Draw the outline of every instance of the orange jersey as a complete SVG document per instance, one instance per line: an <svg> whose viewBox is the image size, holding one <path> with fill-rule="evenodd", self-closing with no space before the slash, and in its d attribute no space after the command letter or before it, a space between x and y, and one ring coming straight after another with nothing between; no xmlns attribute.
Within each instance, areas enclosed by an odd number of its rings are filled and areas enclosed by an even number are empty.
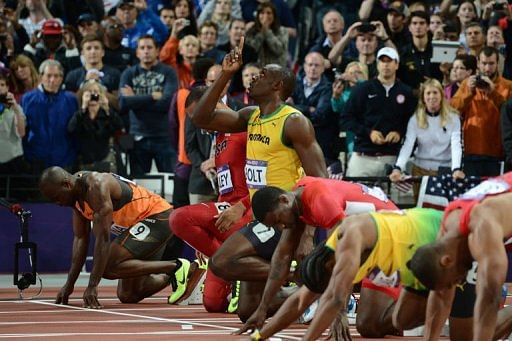
<svg viewBox="0 0 512 341"><path fill-rule="evenodd" d="M172 207L167 201L158 195L151 192L143 187L137 185L133 182L123 178L116 176L117 180L126 184L131 188L132 192L131 200L119 209L113 211L113 223L118 226L124 228L128 228L134 225L138 222L150 216L166 211ZM94 212L90 207L87 202L84 201L84 210L82 210L78 202L75 203L75 208L87 219L92 221Z"/></svg>

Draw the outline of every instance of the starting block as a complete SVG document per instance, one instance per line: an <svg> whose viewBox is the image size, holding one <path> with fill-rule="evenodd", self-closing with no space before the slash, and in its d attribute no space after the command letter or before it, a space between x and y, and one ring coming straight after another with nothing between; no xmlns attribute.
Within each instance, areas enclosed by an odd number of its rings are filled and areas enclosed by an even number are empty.
<svg viewBox="0 0 512 341"><path fill-rule="evenodd" d="M181 300L178 304L179 305L198 305L203 304L204 280L205 282L206 275L206 271L203 271L203 272L199 280L191 292L189 296Z"/></svg>

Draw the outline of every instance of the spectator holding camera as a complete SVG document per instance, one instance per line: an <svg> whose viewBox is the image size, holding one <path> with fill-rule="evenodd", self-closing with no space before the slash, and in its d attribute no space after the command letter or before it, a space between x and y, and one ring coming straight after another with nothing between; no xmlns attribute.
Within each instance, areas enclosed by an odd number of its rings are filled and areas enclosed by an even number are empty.
<svg viewBox="0 0 512 341"><path fill-rule="evenodd" d="M8 86L7 77L2 73L0 73L0 144L3 148L0 148L0 174L18 174L23 173L26 169L23 158L22 139L25 135L26 129L26 118L21 107L17 102L13 93L8 92Z"/></svg>
<svg viewBox="0 0 512 341"><path fill-rule="evenodd" d="M104 172L116 172L115 157L112 140L115 133L123 130L123 123L121 119L114 111L109 108L109 104L106 87L94 79L88 79L78 91L77 95L80 108L73 116L70 120L67 127L69 133L75 137L78 143L78 169L83 170L92 170Z"/></svg>
<svg viewBox="0 0 512 341"><path fill-rule="evenodd" d="M58 61L49 59L43 62L39 68L41 83L37 88L23 95L21 105L27 118L27 132L23 143L26 160L30 162L34 168L33 170L37 173L48 167L55 166L70 168L74 163L76 156L76 144L67 131L68 122L78 108L78 104L74 94L64 90L62 86L64 74L64 69Z"/></svg>
<svg viewBox="0 0 512 341"><path fill-rule="evenodd" d="M400 181L407 162L414 151L414 160L411 172L413 176L436 176L440 167L446 167L451 169L453 178L464 178L464 174L461 169L462 153L460 122L459 116L444 98L442 85L437 79L429 79L420 86L418 105L414 115L410 119L408 123L405 140L389 178L394 182ZM414 191L417 197L419 187L415 184Z"/></svg>
<svg viewBox="0 0 512 341"><path fill-rule="evenodd" d="M353 61L358 61L368 66L369 73L369 79L374 78L377 74L377 63L376 54L378 47L379 39L383 42L385 46L396 49L393 43L389 38L381 22L357 22L349 27L342 39L335 44L330 52L328 57L332 65L336 66L336 69L345 70L347 65ZM358 54L357 59L351 59L343 56L344 51L349 44L354 38L355 44Z"/></svg>
<svg viewBox="0 0 512 341"><path fill-rule="evenodd" d="M512 96L512 82L503 78L498 71L499 54L495 48L485 46L478 56L478 74L471 76L464 80L455 95L451 100L451 105L460 112L463 118L464 164L464 172L468 175L491 176L500 175L500 162L503 158L503 149L501 141L500 124L500 106Z"/></svg>
<svg viewBox="0 0 512 341"><path fill-rule="evenodd" d="M87 35L81 42L81 55L84 62L82 67L73 70L67 74L65 81L66 89L73 92L77 92L83 82L93 79L99 82L106 87L107 91L106 95L111 107L116 110L119 110L118 99L117 99L120 77L120 73L117 69L103 64L103 58L105 53L102 40L98 35Z"/></svg>

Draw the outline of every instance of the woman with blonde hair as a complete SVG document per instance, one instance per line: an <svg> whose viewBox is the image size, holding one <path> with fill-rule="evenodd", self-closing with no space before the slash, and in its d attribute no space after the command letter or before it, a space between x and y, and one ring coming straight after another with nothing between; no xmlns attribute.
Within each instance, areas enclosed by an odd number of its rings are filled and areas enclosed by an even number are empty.
<svg viewBox="0 0 512 341"><path fill-rule="evenodd" d="M22 95L27 92L37 87L40 81L38 73L31 59L25 55L19 54L10 64L10 68L11 72L9 77L10 79L11 91L14 95L17 102L19 102Z"/></svg>
<svg viewBox="0 0 512 341"><path fill-rule="evenodd" d="M69 121L68 126L68 132L76 137L78 144L79 153L78 162L78 168L82 170L93 170L107 172L116 172L116 164L115 155L113 147L113 138L115 133L123 130L123 123L121 119L114 110L110 110L106 94L107 92L106 88L96 80L91 79L84 82L77 93L80 108Z"/></svg>
<svg viewBox="0 0 512 341"><path fill-rule="evenodd" d="M401 149L393 170L389 177L392 182L400 181L404 170L416 143L417 147L414 153L414 158L411 174L415 176L427 175L432 176L437 175L440 167L450 167L453 178L460 179L466 177L461 169L462 154L461 131L461 125L460 118L456 110L452 108L444 97L443 87L437 79L430 79L421 84L418 105L414 115L409 120L404 143ZM417 197L418 186L415 186L415 194Z"/></svg>

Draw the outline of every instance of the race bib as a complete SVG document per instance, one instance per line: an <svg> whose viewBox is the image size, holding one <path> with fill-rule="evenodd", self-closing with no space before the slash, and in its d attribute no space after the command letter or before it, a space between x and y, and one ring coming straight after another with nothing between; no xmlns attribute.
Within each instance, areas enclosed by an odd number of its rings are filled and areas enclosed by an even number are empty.
<svg viewBox="0 0 512 341"><path fill-rule="evenodd" d="M129 233L133 236L138 240L141 241L145 239L150 233L150 227L140 222L130 228Z"/></svg>
<svg viewBox="0 0 512 341"><path fill-rule="evenodd" d="M228 165L224 165L222 166L217 168L217 178L219 190L220 195L221 194L225 194L230 192L233 191L233 185L230 170Z"/></svg>
<svg viewBox="0 0 512 341"><path fill-rule="evenodd" d="M267 163L266 161L255 160L251 160L247 159L245 167L245 173L247 188L258 189L266 187L267 183L266 179Z"/></svg>
<svg viewBox="0 0 512 341"><path fill-rule="evenodd" d="M510 189L510 185L506 182L502 180L498 179L491 179L483 182L469 190L460 196L459 199L468 200L478 200L482 199L487 195L492 195L502 193L507 191Z"/></svg>
<svg viewBox="0 0 512 341"><path fill-rule="evenodd" d="M231 207L230 203L226 202L215 202L214 204L217 210L218 215L219 214L230 207Z"/></svg>
<svg viewBox="0 0 512 341"><path fill-rule="evenodd" d="M364 193L373 197L381 201L386 202L389 200L387 196L381 188L377 187L373 187L371 188L365 185L360 184L361 187L363 192Z"/></svg>
<svg viewBox="0 0 512 341"><path fill-rule="evenodd" d="M252 229L253 232L258 239L263 243L267 242L269 240L275 235L275 231L273 227L269 227L261 223L257 223L259 224L254 225Z"/></svg>

